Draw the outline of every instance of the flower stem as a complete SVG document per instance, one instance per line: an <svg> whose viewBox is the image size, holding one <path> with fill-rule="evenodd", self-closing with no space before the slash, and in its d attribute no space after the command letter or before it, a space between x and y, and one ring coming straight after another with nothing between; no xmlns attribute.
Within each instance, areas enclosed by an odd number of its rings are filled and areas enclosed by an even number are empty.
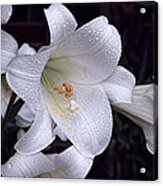
<svg viewBox="0 0 163 186"><path fill-rule="evenodd" d="M2 155L1 162L2 164L6 162L7 161L9 157L8 142L8 123L12 122L17 114L23 105L24 103L25 102L21 99L20 99L14 103L16 99L17 96L13 91L8 105L7 110L5 114L5 116L3 119L1 116L2 122L1 129L1 133L2 149Z"/></svg>
<svg viewBox="0 0 163 186"><path fill-rule="evenodd" d="M5 129L8 122L10 118L9 115L10 117L11 111L14 109L12 108L14 103L17 96L13 91L12 93L9 104L8 105L7 110L5 114L5 116L2 123L1 133L3 134L3 132Z"/></svg>

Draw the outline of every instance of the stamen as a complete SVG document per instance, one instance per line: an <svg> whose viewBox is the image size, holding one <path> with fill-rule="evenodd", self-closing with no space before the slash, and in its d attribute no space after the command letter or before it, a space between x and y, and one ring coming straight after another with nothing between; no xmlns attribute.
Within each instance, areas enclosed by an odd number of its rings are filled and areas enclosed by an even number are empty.
<svg viewBox="0 0 163 186"><path fill-rule="evenodd" d="M72 91L70 92L66 92L65 95L66 98L69 98L73 96L73 92Z"/></svg>
<svg viewBox="0 0 163 186"><path fill-rule="evenodd" d="M65 98L69 98L73 96L73 86L67 82L65 82L60 86L61 85L57 86L54 86L53 89L55 91L59 94L64 94Z"/></svg>
<svg viewBox="0 0 163 186"><path fill-rule="evenodd" d="M65 92L61 86L54 86L53 89L54 90L59 94L61 94L65 93Z"/></svg>
<svg viewBox="0 0 163 186"><path fill-rule="evenodd" d="M66 88L64 89L68 92L71 92L73 89L72 85L67 82L65 82L61 85L64 85L62 86Z"/></svg>

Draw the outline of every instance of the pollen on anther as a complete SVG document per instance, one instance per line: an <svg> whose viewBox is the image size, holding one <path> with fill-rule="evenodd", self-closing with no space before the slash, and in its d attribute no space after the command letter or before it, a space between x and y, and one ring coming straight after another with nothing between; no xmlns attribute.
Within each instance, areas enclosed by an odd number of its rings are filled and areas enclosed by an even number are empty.
<svg viewBox="0 0 163 186"><path fill-rule="evenodd" d="M62 83L62 85L53 86L52 89L59 94L63 94L65 98L69 98L73 96L73 86L67 82L63 82L65 83Z"/></svg>
<svg viewBox="0 0 163 186"><path fill-rule="evenodd" d="M54 86L53 89L55 91L59 94L61 94L65 93L65 92L62 87L58 86Z"/></svg>
<svg viewBox="0 0 163 186"><path fill-rule="evenodd" d="M72 92L67 92L65 95L66 98L69 98L73 96L73 92L71 91Z"/></svg>
<svg viewBox="0 0 163 186"><path fill-rule="evenodd" d="M72 85L67 82L65 82L61 85L63 85L64 88L65 86L65 90L69 92L73 90L73 89Z"/></svg>

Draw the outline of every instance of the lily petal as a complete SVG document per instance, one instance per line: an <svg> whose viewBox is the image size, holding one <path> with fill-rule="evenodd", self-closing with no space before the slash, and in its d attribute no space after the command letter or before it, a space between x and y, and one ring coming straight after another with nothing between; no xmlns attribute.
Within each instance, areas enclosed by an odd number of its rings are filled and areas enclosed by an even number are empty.
<svg viewBox="0 0 163 186"><path fill-rule="evenodd" d="M3 74L1 77L1 114L4 118L7 109L7 105L9 101L9 99L11 95L11 91L8 90L7 84L5 78L5 77Z"/></svg>
<svg viewBox="0 0 163 186"><path fill-rule="evenodd" d="M31 46L27 43L26 43L22 44L22 45L18 51L18 55L34 55L36 52L34 48L30 47Z"/></svg>
<svg viewBox="0 0 163 186"><path fill-rule="evenodd" d="M132 73L128 71L128 70L121 66L117 66L117 67L113 73L107 80L102 83L102 85L104 89L105 90L109 100L110 100L112 104L121 103L131 103L132 99L132 91L135 84L135 78Z"/></svg>
<svg viewBox="0 0 163 186"><path fill-rule="evenodd" d="M109 143L112 133L112 114L110 106L106 95L102 87L98 86L89 86L91 87L84 86L80 86L74 85L74 94L73 99L79 106L78 110L74 111L72 113L68 111L69 116L65 113L61 113L53 108L56 104L55 100L47 93L46 98L46 102L50 113L53 118L54 122L60 127L67 137L74 145L84 156L93 157L98 154L102 153Z"/></svg>
<svg viewBox="0 0 163 186"><path fill-rule="evenodd" d="M30 129L26 133L24 138L21 138L17 144L15 145L15 149L19 152L23 154L31 154L38 152L43 149L53 141L55 136L53 136L52 131L52 123L50 117L43 116L49 114L43 114L44 110L45 110L42 95L42 91L40 81L42 72L48 60L50 54L52 50L54 50L55 46L52 46L39 53L32 55L19 56L13 60L10 64L7 69L6 76L7 82L11 88L19 97L23 99L30 110L35 109L35 117ZM46 134L43 138L42 134ZM41 137L40 136L41 133Z"/></svg>
<svg viewBox="0 0 163 186"><path fill-rule="evenodd" d="M66 150L60 154L47 156L51 159L55 159L56 169L57 170L44 174L43 174L38 177L61 178L74 179L78 179L85 178L89 171L92 165L93 161L93 159L84 156L73 146L71 147L70 147Z"/></svg>
<svg viewBox="0 0 163 186"><path fill-rule="evenodd" d="M35 111L32 109L27 106L29 105L26 105L26 102L22 107L18 114L18 116L16 118L16 125L18 125L18 126L23 128L25 127L29 127L32 123L34 120L35 115ZM35 49L31 47L28 43L24 43L19 49L17 53L17 55L21 56L24 55L32 55L36 54L36 53Z"/></svg>
<svg viewBox="0 0 163 186"><path fill-rule="evenodd" d="M60 128L61 127L56 126L53 132L53 135L57 135L62 141L67 141L67 138L64 133Z"/></svg>
<svg viewBox="0 0 163 186"><path fill-rule="evenodd" d="M48 24L50 32L51 38L51 44L53 41L56 45L57 44L62 41L68 38L75 30L77 26L77 23L74 17L68 9L64 6L58 3L57 3L50 5L50 7L49 8L44 10L45 14Z"/></svg>
<svg viewBox="0 0 163 186"><path fill-rule="evenodd" d="M26 132L22 129L19 129L17 133L17 140L19 140L25 133Z"/></svg>
<svg viewBox="0 0 163 186"><path fill-rule="evenodd" d="M72 146L60 154L46 155L40 152L32 155L27 156L17 153L12 157L10 158L6 164L2 165L1 172L3 177L40 177L67 178L83 178L86 176L92 165L93 160L87 157L82 156L78 150Z"/></svg>
<svg viewBox="0 0 163 186"><path fill-rule="evenodd" d="M71 36L70 36L68 40L60 44L56 49L51 56L52 61L54 58L54 63L52 68L56 69L67 79L73 82L80 84L94 84L100 82L110 76L115 68L118 62L121 55L121 43L120 36L118 32L114 26L108 24L107 17L101 16L86 24L80 28ZM58 58L62 56L66 56L62 58Z"/></svg>
<svg viewBox="0 0 163 186"><path fill-rule="evenodd" d="M27 106L29 105L26 105L26 102L22 107L18 114L18 116L16 118L16 125L18 125L18 126L23 128L25 127L29 127L32 123L34 120L35 115L35 111L32 109ZM19 49L17 54L20 56L23 55L32 55L36 54L36 53L35 49L31 47L28 43L24 43Z"/></svg>
<svg viewBox="0 0 163 186"><path fill-rule="evenodd" d="M142 128L145 136L146 140L147 149L153 154L154 154L156 146L156 125L155 125L157 118L157 93L156 88L154 92L154 85L152 84L148 85L142 85L136 86L133 90L133 100L131 104L113 104L113 105L117 111L123 114L132 120Z"/></svg>
<svg viewBox="0 0 163 186"><path fill-rule="evenodd" d="M10 5L1 5L1 24L6 24L10 18L12 14L12 6Z"/></svg>
<svg viewBox="0 0 163 186"><path fill-rule="evenodd" d="M29 156L25 156L18 153L17 153L12 157L10 158L6 164L2 165L1 169L1 173L3 177L34 177L44 172L55 170L55 166L53 162L46 156L40 152Z"/></svg>
<svg viewBox="0 0 163 186"><path fill-rule="evenodd" d="M15 148L20 154L24 154L28 155L36 153L42 150L50 144L55 138L52 133L52 122L51 118L49 114L45 109L44 112L39 111L39 113L36 113L36 117L33 123L30 128L24 136L16 143Z"/></svg>
<svg viewBox="0 0 163 186"><path fill-rule="evenodd" d="M16 121L16 125L23 128L28 127L32 124L35 118L35 111L32 110L31 112L31 109L25 104L24 104L18 113L19 114L15 117Z"/></svg>
<svg viewBox="0 0 163 186"><path fill-rule="evenodd" d="M35 112L32 108L32 111L25 103L20 110L17 116L16 117L16 124L20 127L26 127L30 126L34 119L35 113ZM11 96L11 91L8 87L7 83L5 79L5 77L2 77L3 80L1 85L1 89L2 97L0 97L4 100L1 100L3 112L3 114L6 112L4 112L7 108L7 106L9 102L9 100ZM27 44L26 43L22 45L18 51L18 55L33 55L35 52L35 50Z"/></svg>
<svg viewBox="0 0 163 186"><path fill-rule="evenodd" d="M4 118L7 108L6 101L5 103L4 99L1 99L1 116Z"/></svg>
<svg viewBox="0 0 163 186"><path fill-rule="evenodd" d="M6 72L6 69L8 65L11 61L16 55L16 53L18 49L18 45L16 41L11 35L6 32L2 30L1 31L1 74Z"/></svg>
<svg viewBox="0 0 163 186"><path fill-rule="evenodd" d="M48 60L50 54L53 49L53 47L50 48L41 52L33 55L17 56L19 57L13 59L11 63L8 66L6 74L6 78L7 82L11 88L19 97L23 99L28 106L32 109L33 108L35 109L40 106L41 102L41 93L40 80L41 74Z"/></svg>

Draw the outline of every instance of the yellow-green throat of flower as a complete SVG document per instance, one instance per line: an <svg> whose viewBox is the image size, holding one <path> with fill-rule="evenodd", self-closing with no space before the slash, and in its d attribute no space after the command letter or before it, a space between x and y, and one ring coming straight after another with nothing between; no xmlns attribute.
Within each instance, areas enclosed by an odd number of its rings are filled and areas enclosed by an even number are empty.
<svg viewBox="0 0 163 186"><path fill-rule="evenodd" d="M73 98L73 85L70 83L66 81L62 81L64 80L58 75L59 73L47 65L42 73L41 82L43 86L46 90L48 93L50 101L49 100L52 109L55 114L59 114L62 119L66 120L71 118L70 115L79 109L79 106Z"/></svg>

